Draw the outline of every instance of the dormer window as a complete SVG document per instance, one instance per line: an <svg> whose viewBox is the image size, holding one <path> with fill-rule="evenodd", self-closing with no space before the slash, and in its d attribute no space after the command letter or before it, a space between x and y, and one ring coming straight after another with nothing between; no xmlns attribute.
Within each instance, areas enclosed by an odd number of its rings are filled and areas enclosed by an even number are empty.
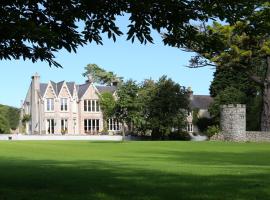
<svg viewBox="0 0 270 200"><path fill-rule="evenodd" d="M68 99L66 98L61 98L61 111L68 111Z"/></svg>
<svg viewBox="0 0 270 200"><path fill-rule="evenodd" d="M54 111L54 99L52 98L47 98L46 101L46 111Z"/></svg>
<svg viewBox="0 0 270 200"><path fill-rule="evenodd" d="M84 100L84 111L87 112L99 112L100 110L100 105L98 100Z"/></svg>

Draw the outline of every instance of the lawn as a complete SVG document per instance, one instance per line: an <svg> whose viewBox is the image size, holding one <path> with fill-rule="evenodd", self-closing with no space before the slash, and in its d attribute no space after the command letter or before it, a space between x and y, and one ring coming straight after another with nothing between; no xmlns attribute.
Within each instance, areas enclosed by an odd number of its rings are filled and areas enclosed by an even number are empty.
<svg viewBox="0 0 270 200"><path fill-rule="evenodd" d="M128 142L122 143L102 142L53 141L27 142L4 141L0 143L0 200L36 200L70 199L113 200L133 200L137 199L150 200L159 200L163 199L170 200L193 200L198 199L223 200L265 200L270 199L270 144L248 143L192 142Z"/></svg>

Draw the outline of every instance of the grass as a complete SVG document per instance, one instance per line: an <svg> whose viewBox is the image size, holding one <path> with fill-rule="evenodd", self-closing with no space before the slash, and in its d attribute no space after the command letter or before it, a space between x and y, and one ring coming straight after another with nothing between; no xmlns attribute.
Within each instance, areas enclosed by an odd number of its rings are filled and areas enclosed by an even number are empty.
<svg viewBox="0 0 270 200"><path fill-rule="evenodd" d="M270 143L247 143L191 142L130 142L120 143L56 141L24 142L4 141L0 143L0 200L27 200L80 199L85 200L89 199L96 200L159 200L163 199L170 200L193 200L197 199L222 200L265 200L270 199Z"/></svg>

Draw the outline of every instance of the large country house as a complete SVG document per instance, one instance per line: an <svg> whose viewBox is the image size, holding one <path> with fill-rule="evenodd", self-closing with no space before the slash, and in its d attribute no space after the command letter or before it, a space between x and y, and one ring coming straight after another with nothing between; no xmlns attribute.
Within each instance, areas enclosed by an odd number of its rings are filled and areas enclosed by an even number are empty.
<svg viewBox="0 0 270 200"><path fill-rule="evenodd" d="M99 103L99 94L105 91L110 92L115 95L117 87L116 85L108 86L95 86L90 76L86 82L86 83L78 85L74 82L68 82L64 81L57 83L50 81L47 83L40 83L40 76L36 74L32 77L32 81L28 90L25 101L23 102L22 109L22 114L31 116L30 121L26 123L26 133L29 134L99 134L103 129L103 118ZM195 95L191 94L191 107L200 109L200 115L204 116L208 116L207 109L212 100L209 96ZM121 125L117 120L109 119L107 124L109 133L114 134L121 131ZM192 123L192 113L187 118L187 131L192 132L196 132L196 128Z"/></svg>

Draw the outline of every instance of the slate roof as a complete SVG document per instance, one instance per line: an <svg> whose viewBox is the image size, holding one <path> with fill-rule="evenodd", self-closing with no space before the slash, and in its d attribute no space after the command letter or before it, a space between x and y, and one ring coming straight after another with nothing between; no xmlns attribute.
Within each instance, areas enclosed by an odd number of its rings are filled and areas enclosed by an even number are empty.
<svg viewBox="0 0 270 200"><path fill-rule="evenodd" d="M208 109L210 105L213 102L213 98L211 96L207 95L193 95L193 97L191 99L191 108L207 109Z"/></svg>
<svg viewBox="0 0 270 200"><path fill-rule="evenodd" d="M48 84L42 83L40 85L40 95L43 96L44 96L45 93L47 88Z"/></svg>
<svg viewBox="0 0 270 200"><path fill-rule="evenodd" d="M115 86L96 86L96 87L100 93L105 92L109 92L114 93L117 89L117 87Z"/></svg>
<svg viewBox="0 0 270 200"><path fill-rule="evenodd" d="M77 90L79 99L83 96L90 85L90 83L84 83L86 84L78 85Z"/></svg>
<svg viewBox="0 0 270 200"><path fill-rule="evenodd" d="M74 94L74 90L75 82L66 82L68 88L71 95L73 96Z"/></svg>

